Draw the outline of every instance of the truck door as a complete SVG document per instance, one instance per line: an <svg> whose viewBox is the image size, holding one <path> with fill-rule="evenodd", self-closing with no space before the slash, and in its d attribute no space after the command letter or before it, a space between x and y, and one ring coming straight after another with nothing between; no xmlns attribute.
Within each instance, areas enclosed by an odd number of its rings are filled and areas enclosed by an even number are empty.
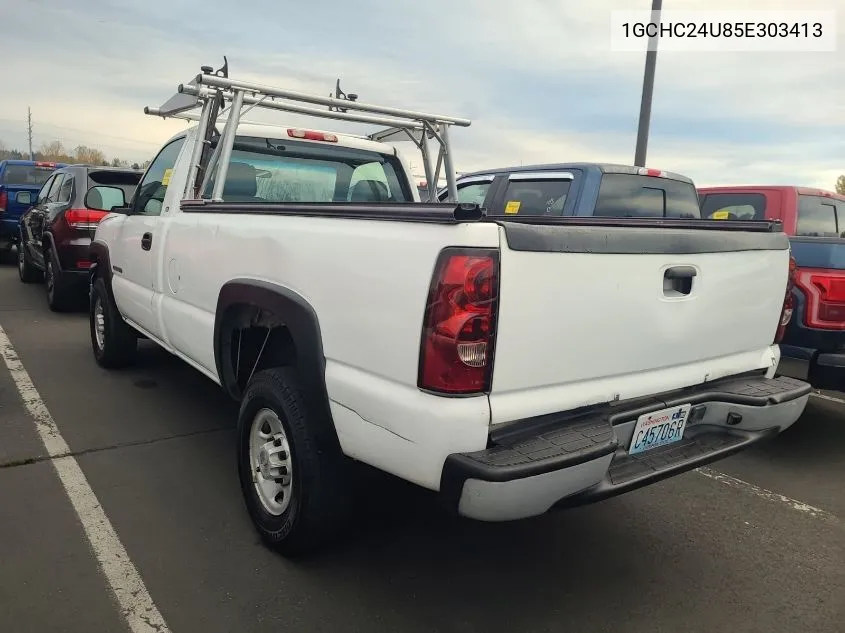
<svg viewBox="0 0 845 633"><path fill-rule="evenodd" d="M155 276L154 265L157 245L154 239L174 165L186 138L181 136L164 146L148 168L137 188L131 205L131 212L122 225L117 252L111 255L114 272L112 284L116 302L123 315L148 333L160 339L158 321L153 310L154 282Z"/></svg>

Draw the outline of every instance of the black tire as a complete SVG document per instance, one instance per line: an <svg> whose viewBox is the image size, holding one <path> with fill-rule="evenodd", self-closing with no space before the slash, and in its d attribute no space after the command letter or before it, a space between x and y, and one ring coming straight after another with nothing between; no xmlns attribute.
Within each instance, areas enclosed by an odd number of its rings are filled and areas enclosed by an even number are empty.
<svg viewBox="0 0 845 633"><path fill-rule="evenodd" d="M11 245L7 247L3 246L0 250L0 264L11 264L16 263L16 258L13 252L13 248Z"/></svg>
<svg viewBox="0 0 845 633"><path fill-rule="evenodd" d="M275 368L257 372L248 383L240 408L237 431L237 450L239 478L247 509L263 542L272 549L288 557L296 557L312 553L332 540L342 527L351 507L350 499L346 491L346 460L341 451L330 420L320 418L308 404L297 375L291 368ZM286 436L290 452L291 477L289 505L279 515L268 511L253 480L253 467L250 455L250 436L254 419L263 409L269 409L277 416Z"/></svg>
<svg viewBox="0 0 845 633"><path fill-rule="evenodd" d="M127 366L133 363L137 355L137 332L122 319L116 306L109 296L103 278L97 277L92 287L90 300L89 323L93 354L96 361L100 366L109 369L114 369ZM99 315L103 318L102 343L98 334Z"/></svg>
<svg viewBox="0 0 845 633"><path fill-rule="evenodd" d="M45 263L45 271L44 275L47 298L49 308L55 312L65 312L73 308L73 295L67 283L63 282L62 277L57 268L57 264L54 260L52 253L49 249L45 253L44 257Z"/></svg>
<svg viewBox="0 0 845 633"><path fill-rule="evenodd" d="M18 269L20 281L28 284L41 281L43 278L43 272L34 267L27 253L27 250L22 240L17 246Z"/></svg>

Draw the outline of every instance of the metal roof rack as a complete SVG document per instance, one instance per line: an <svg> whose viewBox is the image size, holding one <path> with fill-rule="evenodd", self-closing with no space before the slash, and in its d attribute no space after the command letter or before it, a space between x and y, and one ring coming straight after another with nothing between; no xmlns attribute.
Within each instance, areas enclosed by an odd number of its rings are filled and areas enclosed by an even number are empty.
<svg viewBox="0 0 845 633"><path fill-rule="evenodd" d="M472 122L468 119L358 102L357 94L345 94L337 83L334 96L325 97L229 78L228 61L224 55L224 66L216 71L209 66L203 66L200 73L188 83L179 85L176 94L158 108L144 107L147 115L198 121L198 135L204 141L195 145L184 197L199 199L217 168L211 200L221 200L237 128L242 116L254 108L281 111L317 117L378 125L384 128L365 136L373 141L411 140L421 151L427 182L439 182L443 168L447 182L448 201L457 202L456 178L449 136L449 126L468 127ZM432 155L428 145L430 138L439 143L436 167L432 167ZM216 127L219 118L224 112L228 114L222 134L218 135ZM431 192L429 200L434 200L435 192Z"/></svg>

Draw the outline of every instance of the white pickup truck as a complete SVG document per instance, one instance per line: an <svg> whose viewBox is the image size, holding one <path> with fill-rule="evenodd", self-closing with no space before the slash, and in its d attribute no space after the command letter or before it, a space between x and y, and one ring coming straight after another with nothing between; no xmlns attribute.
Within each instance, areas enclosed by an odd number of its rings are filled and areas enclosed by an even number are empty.
<svg viewBox="0 0 845 633"><path fill-rule="evenodd" d="M129 207L116 209L99 223L92 246L90 329L95 360L112 369L132 362L142 335L190 364L240 401L237 440L239 476L248 511L265 542L289 556L310 551L337 529L351 502L344 467L350 457L434 491L459 515L486 521L514 520L622 493L732 454L793 424L805 408L810 388L805 382L774 376L779 357L776 334L790 314L785 305L790 254L788 240L776 224L653 218L489 216L477 204L421 203L408 167L392 145L376 140L406 133L422 148L428 175L432 171L426 138L442 145L433 183L444 163L452 201L457 195L447 129L465 120L298 93L239 81L207 68L154 114L199 120L165 144L147 170ZM240 115L245 106L372 123L391 121L391 128L369 138L245 122ZM229 104L225 127L219 113Z"/></svg>

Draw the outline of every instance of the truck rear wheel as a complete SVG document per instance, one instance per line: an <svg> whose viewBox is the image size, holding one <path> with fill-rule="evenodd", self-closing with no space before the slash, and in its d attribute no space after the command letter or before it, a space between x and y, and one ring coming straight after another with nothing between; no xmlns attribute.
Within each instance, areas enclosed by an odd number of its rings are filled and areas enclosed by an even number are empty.
<svg viewBox="0 0 845 633"><path fill-rule="evenodd" d="M309 553L328 542L341 526L350 504L344 490L345 477L342 471L345 459L337 445L324 437L329 421L316 419L309 409L297 375L291 368L275 368L257 372L248 383L241 405L237 433L239 478L247 509L262 539L268 546L286 556L292 557Z"/></svg>
<svg viewBox="0 0 845 633"><path fill-rule="evenodd" d="M102 367L111 369L127 366L133 362L137 354L137 334L121 317L117 307L111 299L102 278L97 277L92 287L90 302L90 329L93 352L96 362Z"/></svg>

